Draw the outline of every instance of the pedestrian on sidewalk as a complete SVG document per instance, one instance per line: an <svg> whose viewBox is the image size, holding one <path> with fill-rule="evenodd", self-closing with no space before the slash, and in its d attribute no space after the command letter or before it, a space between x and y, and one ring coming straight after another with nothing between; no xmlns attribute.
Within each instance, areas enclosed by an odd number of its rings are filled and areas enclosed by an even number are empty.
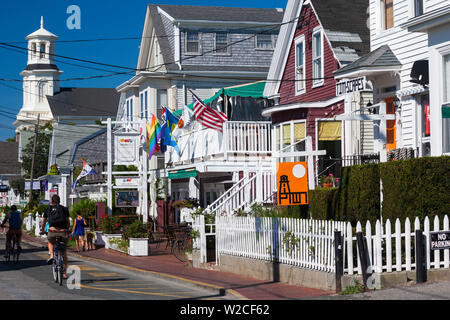
<svg viewBox="0 0 450 320"><path fill-rule="evenodd" d="M74 223L72 232L72 236L74 236L76 240L76 244L77 250L78 252L83 251L85 251L85 243L84 239L85 233L85 226L87 226L85 219L81 216L80 212L79 211L75 214L77 215Z"/></svg>

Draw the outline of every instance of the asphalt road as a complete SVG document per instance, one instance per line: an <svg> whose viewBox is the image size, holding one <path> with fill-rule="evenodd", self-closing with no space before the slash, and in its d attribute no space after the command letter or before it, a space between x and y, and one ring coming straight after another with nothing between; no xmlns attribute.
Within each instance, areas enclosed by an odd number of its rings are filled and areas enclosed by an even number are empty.
<svg viewBox="0 0 450 320"><path fill-rule="evenodd" d="M47 248L34 247L23 242L22 246L23 250L18 264L8 263L4 260L5 235L0 233L0 300L142 300L224 300L229 298L219 295L215 292L179 282L175 282L145 274L141 274L121 267L89 261L76 257L69 257L69 266L75 266L74 272L68 274L70 278L60 286L54 282L50 267L45 263L48 256ZM76 277L78 271L80 276Z"/></svg>

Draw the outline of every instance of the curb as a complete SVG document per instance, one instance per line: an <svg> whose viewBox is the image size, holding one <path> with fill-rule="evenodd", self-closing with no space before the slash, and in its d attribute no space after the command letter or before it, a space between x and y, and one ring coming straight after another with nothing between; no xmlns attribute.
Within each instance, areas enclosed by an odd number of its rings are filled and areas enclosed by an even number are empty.
<svg viewBox="0 0 450 320"><path fill-rule="evenodd" d="M192 280L176 276L169 274L159 272L146 270L124 265L101 259L97 258L88 257L72 252L68 252L68 256L72 256L76 257L90 261L101 263L108 264L126 269L135 272L139 273L150 274L154 276L162 279L175 281L181 283L187 283L197 287L203 288L209 290L218 291L220 296L229 296L237 300L249 300L249 299L236 291L232 289L228 289L218 286L202 282ZM31 245L45 248L45 245L22 238L22 241L27 243Z"/></svg>

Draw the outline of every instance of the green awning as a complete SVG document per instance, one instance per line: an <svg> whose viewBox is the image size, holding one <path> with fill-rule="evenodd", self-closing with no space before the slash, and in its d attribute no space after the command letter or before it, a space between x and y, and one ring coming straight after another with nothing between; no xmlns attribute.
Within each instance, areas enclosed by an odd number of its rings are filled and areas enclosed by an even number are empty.
<svg viewBox="0 0 450 320"><path fill-rule="evenodd" d="M193 169L186 169L174 171L168 173L168 178L171 179L182 179L186 178L195 177L197 176L197 172L195 168Z"/></svg>
<svg viewBox="0 0 450 320"><path fill-rule="evenodd" d="M450 119L450 105L447 104L447 105L442 106L442 118L445 119Z"/></svg>
<svg viewBox="0 0 450 320"><path fill-rule="evenodd" d="M261 81L254 83L241 85L225 88L220 89L216 94L211 97L207 99L203 100L206 104L208 104L219 98L222 93L226 96L234 97L235 96L246 97L261 98L265 98L263 94L266 83L265 81ZM182 109L181 109L174 112L174 115L178 117L182 114ZM191 103L187 107L192 110L194 105Z"/></svg>

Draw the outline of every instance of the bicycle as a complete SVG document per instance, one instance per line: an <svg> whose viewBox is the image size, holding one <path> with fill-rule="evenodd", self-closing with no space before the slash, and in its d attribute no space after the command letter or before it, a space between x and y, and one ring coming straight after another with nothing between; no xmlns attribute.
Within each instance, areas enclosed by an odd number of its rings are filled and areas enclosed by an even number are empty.
<svg viewBox="0 0 450 320"><path fill-rule="evenodd" d="M175 230L174 232L174 236L175 238L172 247L172 252L177 259L182 262L186 262L187 260L186 255L186 251L191 248L192 238L190 233L191 229L192 228L182 228L184 229Z"/></svg>
<svg viewBox="0 0 450 320"><path fill-rule="evenodd" d="M11 255L12 257L12 261L17 264L19 262L19 258L21 251L21 247L18 245L17 236L16 234L13 234L12 241L11 239L12 244L10 248L6 248L5 253L5 259L8 264L11 260Z"/></svg>
<svg viewBox="0 0 450 320"><path fill-rule="evenodd" d="M55 240L54 248L53 253L53 258L52 271L53 277L55 282L62 286L63 275L64 271L64 260L65 244L64 240L61 236L57 236Z"/></svg>

